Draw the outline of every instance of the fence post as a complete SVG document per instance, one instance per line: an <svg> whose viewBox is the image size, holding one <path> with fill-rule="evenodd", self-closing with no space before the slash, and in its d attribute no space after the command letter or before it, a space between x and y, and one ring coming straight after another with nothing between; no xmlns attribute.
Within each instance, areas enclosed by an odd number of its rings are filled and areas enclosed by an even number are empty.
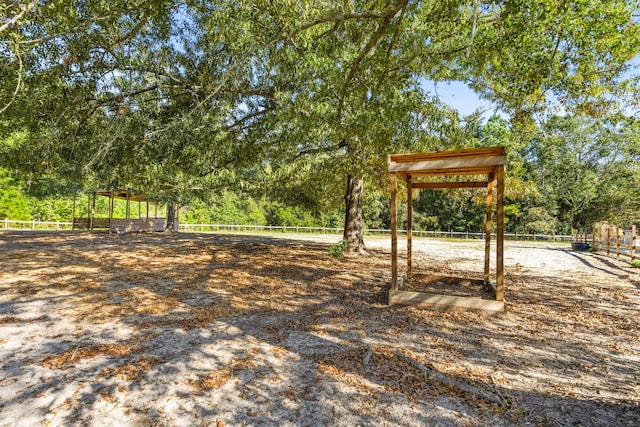
<svg viewBox="0 0 640 427"><path fill-rule="evenodd" d="M632 234L631 241L631 252L630 250L631 261L633 262L635 258L636 246L636 234L637 232L636 225L632 225L632 229L631 230Z"/></svg>
<svg viewBox="0 0 640 427"><path fill-rule="evenodd" d="M608 225L607 228L607 256L611 255L610 254L610 247L611 229Z"/></svg>
<svg viewBox="0 0 640 427"><path fill-rule="evenodd" d="M620 258L620 237L619 228L620 227L616 226L616 257Z"/></svg>

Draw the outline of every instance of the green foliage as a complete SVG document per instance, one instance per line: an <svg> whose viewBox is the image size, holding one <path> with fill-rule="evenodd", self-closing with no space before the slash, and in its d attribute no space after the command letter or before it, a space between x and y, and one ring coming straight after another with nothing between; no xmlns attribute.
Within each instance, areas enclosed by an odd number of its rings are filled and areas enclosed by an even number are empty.
<svg viewBox="0 0 640 427"><path fill-rule="evenodd" d="M335 245L331 245L329 248L329 255L335 257L340 258L344 257L344 254L347 248L347 243L346 239L342 239L339 243Z"/></svg>
<svg viewBox="0 0 640 427"><path fill-rule="evenodd" d="M14 178L7 170L0 169L0 219L27 220L31 220L31 214L28 203L28 200L23 193L21 183Z"/></svg>
<svg viewBox="0 0 640 427"><path fill-rule="evenodd" d="M364 221L373 226L388 224L386 198L385 159L389 153L503 144L509 148L507 206L520 207L507 213L510 225L518 228L539 220L527 217L527 209L542 206L564 224L579 225L611 213L605 206L615 206L623 197L623 186L638 185L637 169L614 162L604 167L589 165L566 149L553 155L554 147L562 148L560 133L571 131L559 122L542 131L552 136L529 143L535 131L534 113L541 112L553 94L566 111L598 116L624 106L618 102L638 89L625 73L640 44L636 2L464 2L357 2L296 0L217 2L181 2L170 0L144 0L101 2L67 2L47 0L39 2L11 2L3 9L0 78L0 165L20 171L26 180L45 176L77 182L76 187L142 188L168 201L195 207L197 197L206 203L192 219L227 222L324 223L320 212L336 212L344 201L345 176L362 177L373 197L364 199ZM512 127L496 116L480 130L473 117L465 121L421 88L422 81L465 81L479 94L499 104L511 118ZM434 197L435 207L426 208L419 221L453 229L478 227L482 206L470 193ZM66 209L49 204L36 209L41 218L47 210ZM252 199L234 195L251 187ZM625 208L628 217L639 211ZM264 195L273 206L262 205Z"/></svg>
<svg viewBox="0 0 640 427"><path fill-rule="evenodd" d="M631 262L631 266L635 268L640 268L640 260L635 260Z"/></svg>

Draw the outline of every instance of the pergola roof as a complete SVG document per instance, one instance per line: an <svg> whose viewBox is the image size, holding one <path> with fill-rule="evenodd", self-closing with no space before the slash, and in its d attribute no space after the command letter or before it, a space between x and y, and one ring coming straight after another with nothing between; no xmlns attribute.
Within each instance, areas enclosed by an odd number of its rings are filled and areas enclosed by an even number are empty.
<svg viewBox="0 0 640 427"><path fill-rule="evenodd" d="M134 194L127 190L123 189L117 190L100 190L96 191L97 195L132 201L153 201L152 199L148 199L146 193L138 193Z"/></svg>
<svg viewBox="0 0 640 427"><path fill-rule="evenodd" d="M390 155L388 159L388 172L396 172L406 181L409 176L445 176L468 175L476 175L492 173L497 166L506 164L506 151L504 147L490 147L483 148L449 151Z"/></svg>

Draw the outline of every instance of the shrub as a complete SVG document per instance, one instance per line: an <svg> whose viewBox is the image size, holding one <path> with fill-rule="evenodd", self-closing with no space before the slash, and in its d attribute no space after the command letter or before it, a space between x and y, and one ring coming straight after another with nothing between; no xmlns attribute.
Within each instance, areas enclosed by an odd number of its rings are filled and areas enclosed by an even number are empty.
<svg viewBox="0 0 640 427"><path fill-rule="evenodd" d="M335 245L331 245L329 248L329 254L334 257L338 257L339 258L344 256L344 253L347 247L347 241L343 238L339 243Z"/></svg>

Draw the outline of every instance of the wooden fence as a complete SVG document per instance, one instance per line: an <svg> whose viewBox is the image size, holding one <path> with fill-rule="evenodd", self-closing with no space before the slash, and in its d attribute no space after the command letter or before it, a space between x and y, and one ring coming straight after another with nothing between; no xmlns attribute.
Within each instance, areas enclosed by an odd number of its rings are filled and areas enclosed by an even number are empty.
<svg viewBox="0 0 640 427"><path fill-rule="evenodd" d="M610 256L614 255L617 257L628 257L633 262L637 257L637 226L633 225L626 229L606 222L595 224L591 238L591 244L595 252L601 253Z"/></svg>
<svg viewBox="0 0 640 427"><path fill-rule="evenodd" d="M179 232L190 232L217 233L221 232L240 233L283 233L316 234L333 234L341 237L343 228L295 226L272 226L250 225L208 224L191 224L179 223ZM21 221L5 219L0 221L0 229L9 230L71 230L73 222L57 222ZM479 239L484 240L485 236L483 232L468 232L421 230L413 230L413 237L425 237L459 239ZM573 235L504 233L505 240L524 241L557 242L571 242ZM365 229L364 233L369 236L381 236L390 235L391 229ZM78 219L75 228L87 228L86 218L83 223ZM398 230L398 234L406 234L406 230ZM103 226L108 229L108 224Z"/></svg>

